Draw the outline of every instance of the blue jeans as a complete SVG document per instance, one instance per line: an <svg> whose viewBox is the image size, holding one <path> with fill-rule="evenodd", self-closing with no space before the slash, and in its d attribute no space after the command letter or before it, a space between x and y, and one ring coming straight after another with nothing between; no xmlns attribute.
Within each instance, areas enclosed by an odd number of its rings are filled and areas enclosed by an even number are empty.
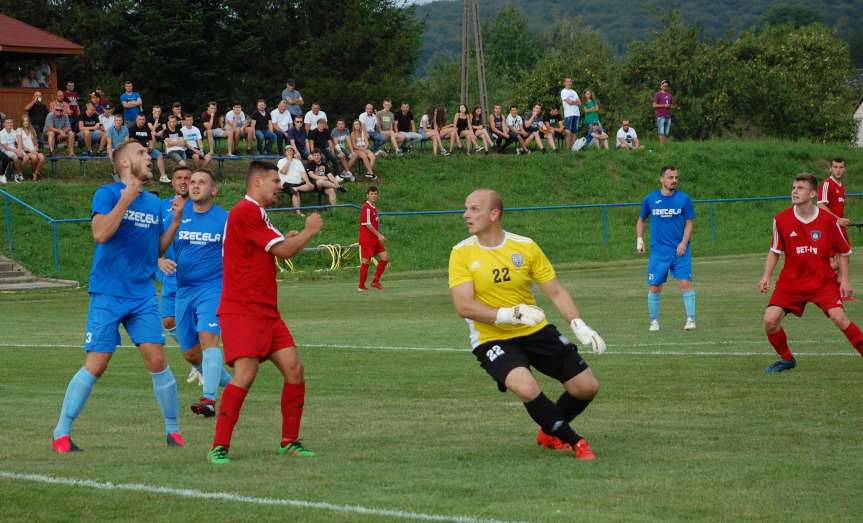
<svg viewBox="0 0 863 523"><path fill-rule="evenodd" d="M383 134L376 130L368 132L369 139L372 143L370 149L373 151L377 151L383 144L387 143L387 139L385 138Z"/></svg>
<svg viewBox="0 0 863 523"><path fill-rule="evenodd" d="M580 116L570 116L565 118L564 122L565 124L564 126L566 130L568 130L573 133L576 133L578 129L580 120Z"/></svg>
<svg viewBox="0 0 863 523"><path fill-rule="evenodd" d="M264 131L256 130L255 134L257 149L260 154L272 154L272 145L276 138L276 134L270 130Z"/></svg>
<svg viewBox="0 0 863 523"><path fill-rule="evenodd" d="M657 117L656 120L658 134L661 136L668 136L670 131L671 121L671 117Z"/></svg>

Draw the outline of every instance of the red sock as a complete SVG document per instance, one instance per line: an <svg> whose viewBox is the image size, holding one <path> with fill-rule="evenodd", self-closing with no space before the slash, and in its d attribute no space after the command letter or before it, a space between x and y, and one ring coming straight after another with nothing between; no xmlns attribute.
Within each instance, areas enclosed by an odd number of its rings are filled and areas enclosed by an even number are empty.
<svg viewBox="0 0 863 523"><path fill-rule="evenodd" d="M388 264L388 261L382 260L378 263L373 279L373 283L378 283L380 280Z"/></svg>
<svg viewBox="0 0 863 523"><path fill-rule="evenodd" d="M364 263L360 265L359 274L359 288L365 288L369 269L369 264Z"/></svg>
<svg viewBox="0 0 863 523"><path fill-rule="evenodd" d="M303 409L305 392L305 383L297 384L293 384L284 382L281 398L282 424L282 445L295 441L299 438L299 432Z"/></svg>
<svg viewBox="0 0 863 523"><path fill-rule="evenodd" d="M228 384L224 389L222 395L218 408L213 447L222 446L229 448L234 427L238 420L240 412L245 398L248 391L232 384Z"/></svg>
<svg viewBox="0 0 863 523"><path fill-rule="evenodd" d="M784 329L780 328L776 333L766 335L770 343L781 358L786 361L794 358L787 343L787 337Z"/></svg>
<svg viewBox="0 0 863 523"><path fill-rule="evenodd" d="M863 333L859 327L852 321L848 326L843 332L848 340L857 351L863 356Z"/></svg>

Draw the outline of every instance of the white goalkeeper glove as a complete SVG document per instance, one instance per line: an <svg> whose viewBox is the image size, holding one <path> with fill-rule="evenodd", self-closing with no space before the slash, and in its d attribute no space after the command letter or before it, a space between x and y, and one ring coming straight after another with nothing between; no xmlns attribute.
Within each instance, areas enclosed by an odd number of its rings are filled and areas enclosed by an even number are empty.
<svg viewBox="0 0 863 523"><path fill-rule="evenodd" d="M637 237L636 245L636 249L638 253L643 254L645 251L645 245L643 237Z"/></svg>
<svg viewBox="0 0 863 523"><path fill-rule="evenodd" d="M187 383L193 383L197 381L199 386L203 386L203 377L201 373L194 367L192 367L190 372L187 378Z"/></svg>
<svg viewBox="0 0 863 523"><path fill-rule="evenodd" d="M571 321L570 325L576 337L581 345L585 346L589 345L594 353L604 353L607 349L606 343L598 333L592 329L580 318L576 318Z"/></svg>
<svg viewBox="0 0 863 523"><path fill-rule="evenodd" d="M521 324L529 326L534 326L545 320L545 315L543 310L537 306L524 304L519 304L513 307L497 309L497 313L496 324Z"/></svg>

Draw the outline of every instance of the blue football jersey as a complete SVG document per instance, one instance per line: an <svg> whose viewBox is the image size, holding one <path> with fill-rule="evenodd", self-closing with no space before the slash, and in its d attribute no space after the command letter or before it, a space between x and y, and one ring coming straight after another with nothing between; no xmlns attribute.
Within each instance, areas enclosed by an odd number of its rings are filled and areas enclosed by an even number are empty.
<svg viewBox="0 0 863 523"><path fill-rule="evenodd" d="M177 279L179 287L186 287L210 284L221 286L222 280L222 243L228 212L215 204L208 210L202 213L195 211L193 202L189 201L184 208L182 220L173 244L177 263Z"/></svg>
<svg viewBox="0 0 863 523"><path fill-rule="evenodd" d="M154 296L155 289L152 281L156 270L159 252L160 224L160 199L144 190L129 206L117 230L111 239L104 243L97 243L91 269L89 292L134 298ZM119 201L121 190L125 188L125 184L119 182L99 187L94 196L92 202L92 214L108 215Z"/></svg>
<svg viewBox="0 0 863 523"><path fill-rule="evenodd" d="M667 196L662 194L661 189L649 194L644 200L640 215L642 220L650 219L650 250L659 254L674 254L678 245L683 239L685 224L686 220L694 220L695 216L694 208L691 200L685 192L677 191ZM687 254L689 251L689 245L687 245Z"/></svg>

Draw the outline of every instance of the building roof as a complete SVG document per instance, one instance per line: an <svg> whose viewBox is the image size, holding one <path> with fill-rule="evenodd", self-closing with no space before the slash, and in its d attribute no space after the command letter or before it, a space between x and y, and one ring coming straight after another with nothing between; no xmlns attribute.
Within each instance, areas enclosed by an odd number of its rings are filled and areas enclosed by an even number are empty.
<svg viewBox="0 0 863 523"><path fill-rule="evenodd" d="M61 55L84 55L84 48L75 43L38 28L2 14L0 14L0 52L35 53Z"/></svg>

